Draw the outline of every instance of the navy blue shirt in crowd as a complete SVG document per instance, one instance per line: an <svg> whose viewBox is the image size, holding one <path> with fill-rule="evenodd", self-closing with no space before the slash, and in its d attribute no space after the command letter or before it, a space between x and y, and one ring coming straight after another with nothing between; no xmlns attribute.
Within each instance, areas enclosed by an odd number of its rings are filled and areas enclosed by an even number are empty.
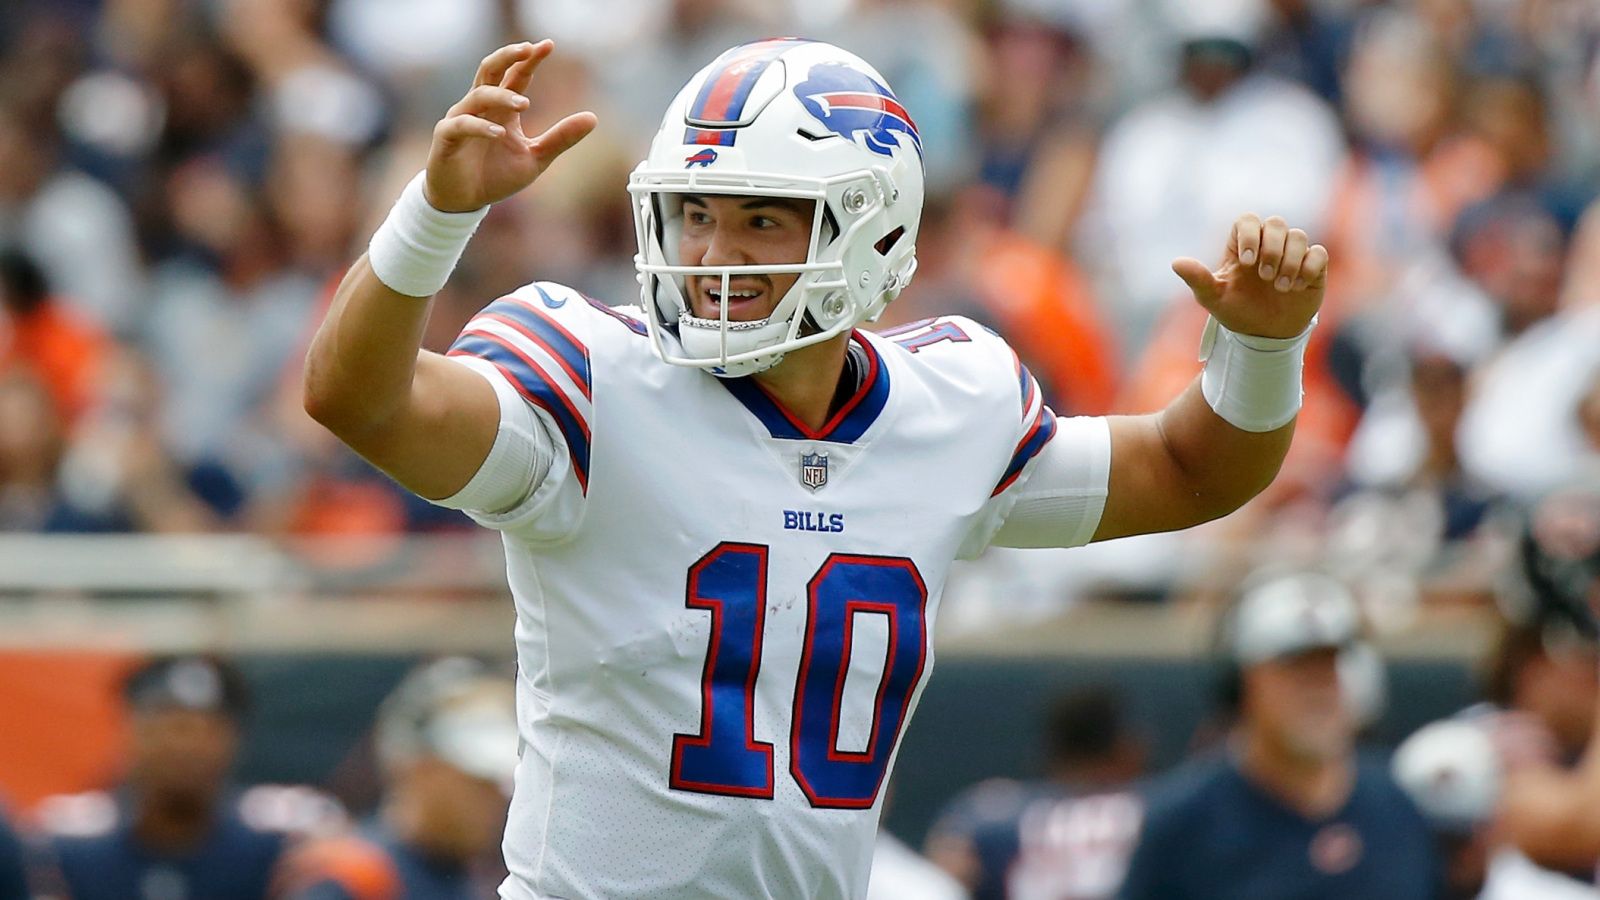
<svg viewBox="0 0 1600 900"><path fill-rule="evenodd" d="M21 843L3 816L0 816L0 900L26 900L30 896L25 875L23 849Z"/></svg>
<svg viewBox="0 0 1600 900"><path fill-rule="evenodd" d="M363 833L365 841L381 851L392 866L395 879L401 887L399 896L409 900L475 900L494 893L492 887L479 884L467 867L457 863L437 860L427 857L415 848L398 840L391 832L379 825L373 825ZM366 900L335 878L318 881L293 894L291 900Z"/></svg>
<svg viewBox="0 0 1600 900"><path fill-rule="evenodd" d="M1433 900L1440 875L1433 840L1423 819L1390 776L1386 763L1362 757L1351 794L1342 809L1324 819L1310 820L1287 807L1243 775L1231 758L1224 755L1194 762L1158 781L1150 791L1145 823L1119 897L1126 900Z"/></svg>
<svg viewBox="0 0 1600 900"><path fill-rule="evenodd" d="M285 842L283 833L258 830L244 823L228 803L223 816L193 851L176 857L153 853L138 842L126 817L121 817L110 829L95 835L53 837L51 845L55 862L73 900L256 900L265 897Z"/></svg>

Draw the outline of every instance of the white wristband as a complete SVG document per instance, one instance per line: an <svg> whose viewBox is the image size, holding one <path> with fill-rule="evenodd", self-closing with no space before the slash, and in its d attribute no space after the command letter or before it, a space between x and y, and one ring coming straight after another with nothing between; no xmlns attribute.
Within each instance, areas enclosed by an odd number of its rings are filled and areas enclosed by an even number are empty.
<svg viewBox="0 0 1600 900"><path fill-rule="evenodd" d="M1256 433L1273 431L1289 423L1300 411L1302 400L1302 372L1305 349L1317 320L1313 320L1302 333L1293 338L1279 339L1237 334L1223 327L1214 319L1209 319L1202 340L1200 360L1206 364L1201 377L1202 392L1207 402L1220 417L1241 430Z"/></svg>
<svg viewBox="0 0 1600 900"><path fill-rule="evenodd" d="M385 220L369 242L368 257L372 270L379 280L398 293L415 297L431 297L445 285L470 239L489 210L488 205L472 212L454 213L440 211L427 202L424 191L425 172L417 175L407 186Z"/></svg>

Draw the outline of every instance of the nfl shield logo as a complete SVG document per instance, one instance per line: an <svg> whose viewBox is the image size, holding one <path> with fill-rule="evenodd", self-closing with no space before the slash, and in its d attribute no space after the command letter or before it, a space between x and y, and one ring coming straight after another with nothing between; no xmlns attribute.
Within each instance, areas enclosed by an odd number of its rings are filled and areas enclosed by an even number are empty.
<svg viewBox="0 0 1600 900"><path fill-rule="evenodd" d="M826 485L828 478L828 454L813 453L802 454L801 461L800 481L803 485L814 492Z"/></svg>

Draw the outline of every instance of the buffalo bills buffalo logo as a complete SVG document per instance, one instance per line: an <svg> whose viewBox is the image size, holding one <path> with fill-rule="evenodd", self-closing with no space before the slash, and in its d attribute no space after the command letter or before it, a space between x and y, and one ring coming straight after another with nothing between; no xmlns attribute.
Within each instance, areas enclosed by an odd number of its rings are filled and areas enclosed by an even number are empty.
<svg viewBox="0 0 1600 900"><path fill-rule="evenodd" d="M833 133L862 143L874 153L889 157L900 143L895 133L907 135L921 158L922 149L917 128L907 112L888 88L859 70L839 63L813 66L807 79L794 88L795 95L810 113Z"/></svg>
<svg viewBox="0 0 1600 900"><path fill-rule="evenodd" d="M692 168L697 166L704 167L708 167L715 162L718 156L716 150L711 148L705 148L686 158L686 168Z"/></svg>

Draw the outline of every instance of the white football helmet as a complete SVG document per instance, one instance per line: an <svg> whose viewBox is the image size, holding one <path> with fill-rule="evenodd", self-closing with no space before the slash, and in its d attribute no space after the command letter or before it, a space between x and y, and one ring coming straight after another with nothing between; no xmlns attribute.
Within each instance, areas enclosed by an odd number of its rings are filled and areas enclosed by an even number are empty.
<svg viewBox="0 0 1600 900"><path fill-rule="evenodd" d="M705 368L726 378L748 375L776 365L787 351L829 339L875 318L909 282L916 267L914 248L923 199L922 147L915 125L877 71L856 56L829 44L782 37L732 48L694 76L670 105L648 155L630 177L639 252L635 260L649 332L656 353L668 363ZM808 258L785 265L687 266L678 258L683 196L692 194L802 198L816 201ZM686 296L685 275L721 277L723 297L733 276L799 274L796 282L765 320L728 321L726 303L719 319L696 318Z"/></svg>

